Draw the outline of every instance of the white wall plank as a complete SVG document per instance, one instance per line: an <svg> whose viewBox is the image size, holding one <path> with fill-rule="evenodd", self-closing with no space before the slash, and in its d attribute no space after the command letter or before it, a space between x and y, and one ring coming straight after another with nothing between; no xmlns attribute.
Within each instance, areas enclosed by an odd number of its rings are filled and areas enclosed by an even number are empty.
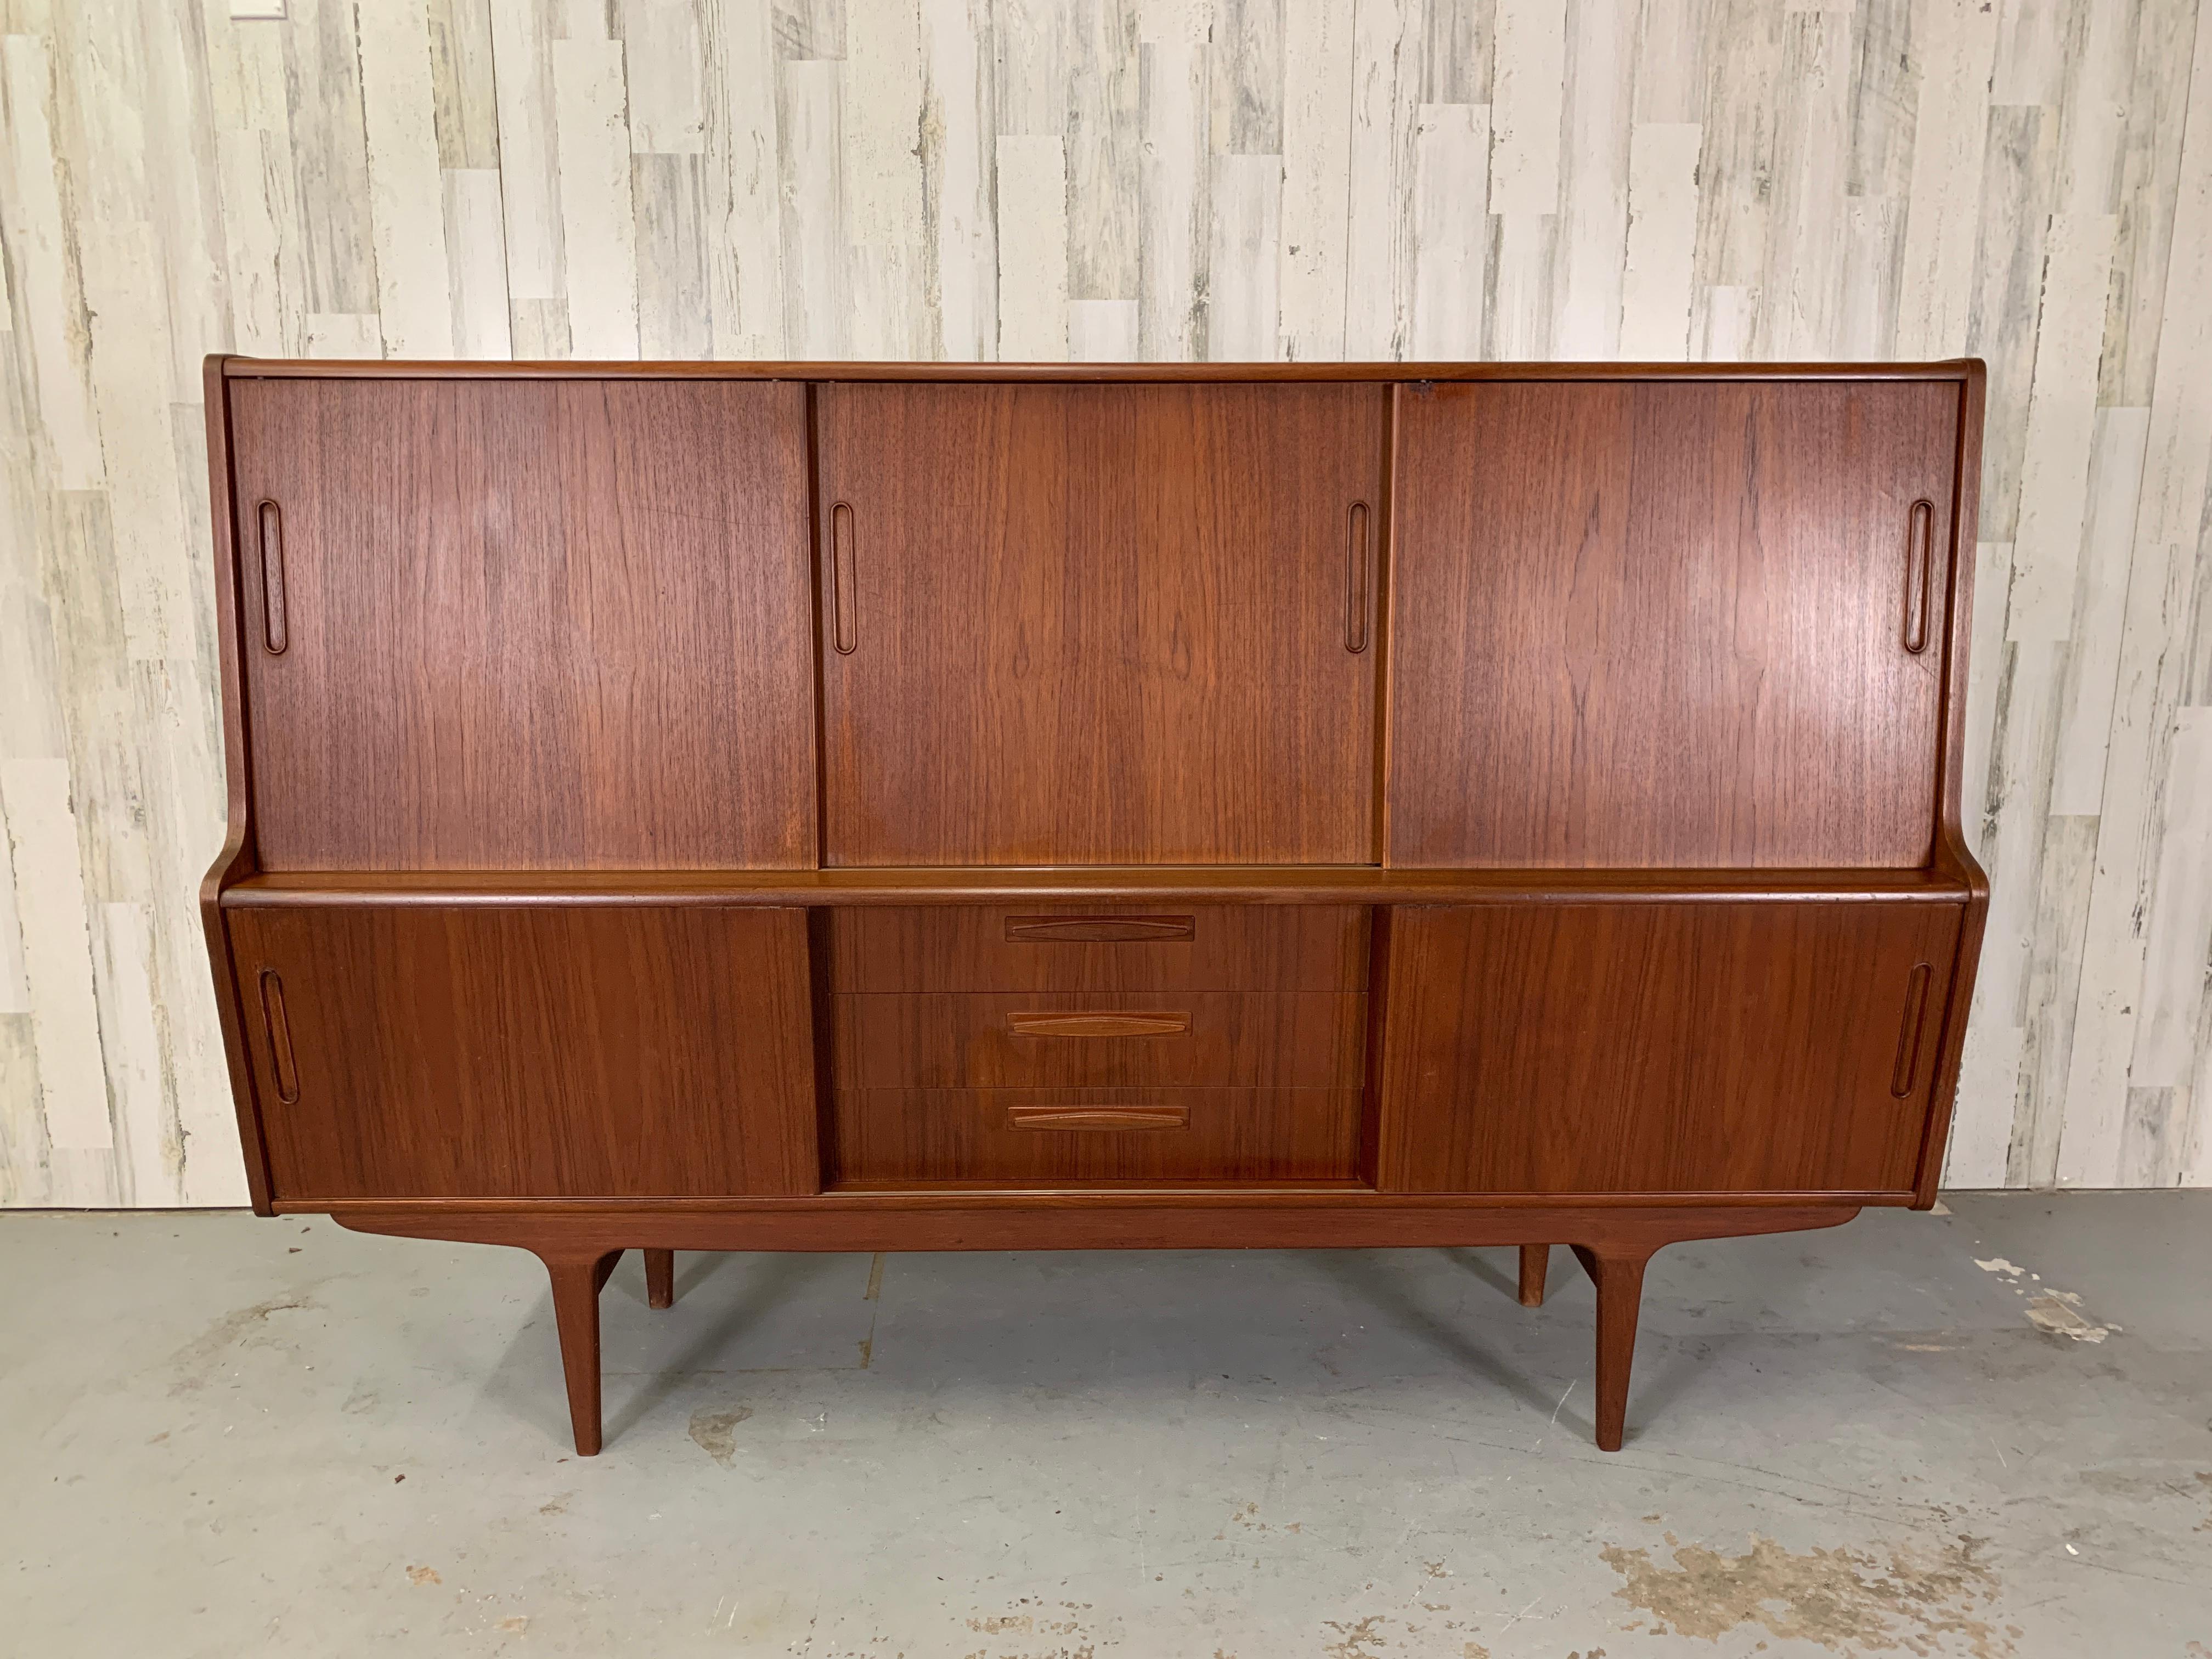
<svg viewBox="0 0 2212 1659"><path fill-rule="evenodd" d="M61 1151L105 1151L113 1144L95 998L86 897L68 762L57 759L0 760L0 811L4 811L32 1003L33 1027L41 1084L44 1124L52 1146Z"/></svg>
<svg viewBox="0 0 2212 1659"><path fill-rule="evenodd" d="M997 149L1000 220L1006 229L999 240L999 359L1012 362L1060 362L1068 356L1066 168L1062 140L1055 137L1001 136Z"/></svg>
<svg viewBox="0 0 2212 1659"><path fill-rule="evenodd" d="M562 236L573 356L587 360L635 358L639 353L636 251L631 185L631 147L627 131L622 47L615 42L563 39L551 45L560 175Z"/></svg>
<svg viewBox="0 0 2212 1659"><path fill-rule="evenodd" d="M434 113L425 0L382 0L359 9L361 70L380 312L386 349L394 356L439 358L454 355L453 313Z"/></svg>

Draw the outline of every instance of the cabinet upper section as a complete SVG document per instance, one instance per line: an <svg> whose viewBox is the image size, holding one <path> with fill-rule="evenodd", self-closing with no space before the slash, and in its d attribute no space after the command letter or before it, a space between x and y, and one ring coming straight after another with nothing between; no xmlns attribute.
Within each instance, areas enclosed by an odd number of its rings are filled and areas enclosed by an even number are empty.
<svg viewBox="0 0 2212 1659"><path fill-rule="evenodd" d="M1927 863L1941 819L1964 606L1954 545L1972 522L1958 483L1978 435L1978 368L1733 370L1402 367L532 366L263 364L232 359L211 379L210 436L229 491L218 503L234 802L264 871L694 869L830 866L1395 864L1402 866L1895 868Z"/></svg>

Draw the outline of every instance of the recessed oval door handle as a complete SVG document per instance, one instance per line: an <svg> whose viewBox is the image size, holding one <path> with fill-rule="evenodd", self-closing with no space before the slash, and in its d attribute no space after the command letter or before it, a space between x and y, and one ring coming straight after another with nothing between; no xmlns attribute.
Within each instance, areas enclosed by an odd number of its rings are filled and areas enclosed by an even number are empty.
<svg viewBox="0 0 2212 1659"><path fill-rule="evenodd" d="M851 654L857 647L857 583L854 561L853 509L848 502L837 501L831 509L831 530L833 647L839 654Z"/></svg>
<svg viewBox="0 0 2212 1659"><path fill-rule="evenodd" d="M1008 1028L1014 1036L1037 1037L1152 1037L1186 1034L1191 1027L1191 1015L1186 1012L1012 1012L1007 1015Z"/></svg>
<svg viewBox="0 0 2212 1659"><path fill-rule="evenodd" d="M1908 515L1905 617L1903 625L1903 646L1909 653L1921 654L1929 644L1933 556L1933 504L1925 499L1914 502Z"/></svg>
<svg viewBox="0 0 2212 1659"><path fill-rule="evenodd" d="M256 514L261 567L265 649L270 654L283 654L288 643L288 621L281 513L274 500L261 500Z"/></svg>
<svg viewBox="0 0 2212 1659"><path fill-rule="evenodd" d="M280 976L275 969L263 969L258 979L265 1032L270 1047L271 1067L279 1099L288 1104L298 1101L299 1081Z"/></svg>
<svg viewBox="0 0 2212 1659"><path fill-rule="evenodd" d="M1923 963L1915 966L1909 975L1903 1021L1897 1053L1893 1064L1891 1091L1894 1098L1908 1097L1914 1091L1932 971L1930 965Z"/></svg>
<svg viewBox="0 0 2212 1659"><path fill-rule="evenodd" d="M1356 654L1364 651L1368 641L1370 574L1372 559L1370 527L1371 512L1366 501L1356 501L1349 508L1347 527L1347 592L1345 642L1346 650Z"/></svg>

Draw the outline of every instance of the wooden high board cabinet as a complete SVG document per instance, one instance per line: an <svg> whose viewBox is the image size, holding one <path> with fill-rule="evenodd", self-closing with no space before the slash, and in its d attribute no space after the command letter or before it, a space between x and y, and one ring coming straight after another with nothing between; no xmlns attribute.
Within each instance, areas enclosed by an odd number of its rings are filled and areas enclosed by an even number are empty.
<svg viewBox="0 0 2212 1659"><path fill-rule="evenodd" d="M643 1250L652 1302L668 1304L673 1250L1520 1245L1523 1301L1540 1302L1550 1244L1569 1243L1597 1285L1597 1443L1620 1445L1644 1266L1667 1243L1835 1225L1866 1206L1934 1202L1987 896L1958 823L1982 366L1156 366L307 364L224 358L207 368L230 823L203 906L256 1211L325 1212L361 1231L526 1247L550 1269L578 1450L600 1445L598 1292L624 1249Z"/></svg>

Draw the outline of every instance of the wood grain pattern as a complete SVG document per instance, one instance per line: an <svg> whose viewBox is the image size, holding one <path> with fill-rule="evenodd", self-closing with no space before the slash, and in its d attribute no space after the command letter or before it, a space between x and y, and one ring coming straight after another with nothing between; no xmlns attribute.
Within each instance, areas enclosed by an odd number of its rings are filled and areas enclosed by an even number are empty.
<svg viewBox="0 0 2212 1659"><path fill-rule="evenodd" d="M1905 1192L1916 1184L1930 1094L1923 1067L1901 1098L1892 1092L1901 1048L1924 1045L1936 1007L1918 971L1924 965L1947 986L1960 933L1960 908L1858 906L1429 908L1400 910L1392 920L1379 1183L1394 1190L1561 1193L1790 1189Z"/></svg>
<svg viewBox="0 0 2212 1659"><path fill-rule="evenodd" d="M247 1033L275 1197L298 1203L374 1196L586 1198L811 1193L818 1182L803 913L768 910L265 911L231 912L228 924L240 973L267 995L281 981L281 1002L267 1002L273 1024Z"/></svg>
<svg viewBox="0 0 2212 1659"><path fill-rule="evenodd" d="M866 644L823 656L825 862L836 865L1372 862L1373 662L1344 650L1346 515L1353 501L1375 500L1381 484L1384 402L1379 390L1322 386L828 386L817 390L820 501L852 512L853 572Z"/></svg>
<svg viewBox="0 0 2212 1659"><path fill-rule="evenodd" d="M237 499L281 513L283 544L283 605L264 581L249 582L248 602L269 641L245 660L260 862L268 869L799 866L814 863L811 635L802 390L783 386L358 381L232 381Z"/></svg>
<svg viewBox="0 0 2212 1659"><path fill-rule="evenodd" d="M1956 388L1898 386L1566 386L1522 384L1417 390L1401 404L1393 591L1389 861L1412 866L1912 866L1927 862L1934 832L1942 673L1902 639L1912 520L1921 502L1942 503L1935 540L1948 548L1959 408ZM1917 625L1924 639L1942 634L1941 604L1929 596Z"/></svg>
<svg viewBox="0 0 2212 1659"><path fill-rule="evenodd" d="M1137 1182L1274 1183L1349 1179L1354 1175L1362 1095L1357 1088L1212 1085L1159 1087L948 1088L846 1088L836 1092L831 1133L831 1185L848 1188L960 1185L1099 1186Z"/></svg>
<svg viewBox="0 0 2212 1659"><path fill-rule="evenodd" d="M1355 991L1365 988L1368 911L1348 905L1301 904L1293 906L1209 905L1173 915L1125 906L1054 915L982 906L882 908L841 907L830 911L833 983L851 993L908 992ZM1169 926L1182 932L1180 939L1160 933Z"/></svg>
<svg viewBox="0 0 2212 1659"><path fill-rule="evenodd" d="M1366 1006L1358 993L1177 992L1099 994L1071 993L841 994L836 999L837 1077L841 1088L1139 1087L1213 1085L1279 1087L1354 1087L1360 1082ZM1147 1013L1161 1017L1140 1034L1024 1035L1014 1021L1042 1016L1123 1017Z"/></svg>

